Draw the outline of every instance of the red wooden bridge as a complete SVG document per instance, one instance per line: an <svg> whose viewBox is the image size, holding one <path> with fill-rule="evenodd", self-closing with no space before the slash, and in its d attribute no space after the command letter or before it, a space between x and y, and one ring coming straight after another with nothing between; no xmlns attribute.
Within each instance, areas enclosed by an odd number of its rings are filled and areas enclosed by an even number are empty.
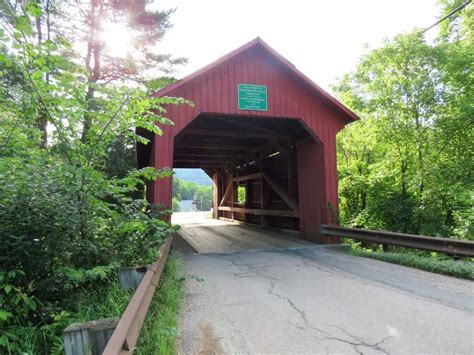
<svg viewBox="0 0 474 355"><path fill-rule="evenodd" d="M183 105L166 107L168 116L175 124L165 127L163 136L156 138L144 131L138 132L152 140L151 144L139 146L138 157L140 166L183 168L201 168L213 179L213 209L215 218L227 218L270 227L298 230L303 238L324 243L335 243L339 237L320 235L320 225L330 223L337 210L336 134L347 124L357 119L356 115L301 73L289 62L260 39L257 38L204 68L158 91L155 95L181 97L193 101L194 107ZM148 184L147 197L151 203L170 207L172 199L172 182L170 177ZM239 187L245 187L245 202L238 202L237 193Z"/></svg>

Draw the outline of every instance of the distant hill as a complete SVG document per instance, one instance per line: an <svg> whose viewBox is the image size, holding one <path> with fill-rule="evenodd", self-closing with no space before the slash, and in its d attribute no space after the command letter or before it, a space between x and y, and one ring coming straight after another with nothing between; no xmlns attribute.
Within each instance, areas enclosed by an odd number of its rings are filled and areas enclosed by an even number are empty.
<svg viewBox="0 0 474 355"><path fill-rule="evenodd" d="M182 168L180 169L174 169L175 175L177 177L182 180L189 181L202 185L208 186L212 185L212 181L205 172L200 169L192 169Z"/></svg>

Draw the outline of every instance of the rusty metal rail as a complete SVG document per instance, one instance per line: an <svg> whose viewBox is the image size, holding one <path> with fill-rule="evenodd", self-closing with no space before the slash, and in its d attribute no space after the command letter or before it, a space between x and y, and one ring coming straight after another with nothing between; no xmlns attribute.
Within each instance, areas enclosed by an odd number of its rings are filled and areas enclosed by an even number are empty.
<svg viewBox="0 0 474 355"><path fill-rule="evenodd" d="M410 248L432 251L459 256L470 257L474 257L474 242L472 241L454 239L437 237L422 236L418 235L396 233L391 232L339 227L339 226L322 225L320 231L322 235L335 236L377 243L387 245L395 245Z"/></svg>
<svg viewBox="0 0 474 355"><path fill-rule="evenodd" d="M138 339L139 335L147 314L150 304L161 277L169 253L172 237L169 237L164 244L160 247L158 260L148 269L118 323L103 353L105 355L132 354Z"/></svg>

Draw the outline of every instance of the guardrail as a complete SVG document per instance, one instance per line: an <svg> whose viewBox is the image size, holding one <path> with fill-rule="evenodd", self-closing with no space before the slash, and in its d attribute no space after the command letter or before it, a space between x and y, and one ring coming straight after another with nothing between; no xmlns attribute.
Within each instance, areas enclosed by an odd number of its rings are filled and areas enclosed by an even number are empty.
<svg viewBox="0 0 474 355"><path fill-rule="evenodd" d="M164 244L160 247L159 252L158 260L149 267L143 278L132 297L125 311L119 321L103 352L104 355L132 354L137 342L139 335L147 314L152 299L159 282L169 253L172 237L169 237Z"/></svg>
<svg viewBox="0 0 474 355"><path fill-rule="evenodd" d="M381 231L350 228L328 225L322 225L320 231L322 235L335 236L377 243L387 245L395 245L410 248L432 251L459 256L470 257L474 257L474 242L472 241L454 239L448 238L424 236Z"/></svg>

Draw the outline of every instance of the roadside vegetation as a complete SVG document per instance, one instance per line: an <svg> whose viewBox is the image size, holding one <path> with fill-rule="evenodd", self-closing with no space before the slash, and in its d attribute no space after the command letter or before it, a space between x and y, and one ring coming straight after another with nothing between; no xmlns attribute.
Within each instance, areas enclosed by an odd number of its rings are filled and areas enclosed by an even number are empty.
<svg viewBox="0 0 474 355"><path fill-rule="evenodd" d="M147 2L113 1L0 1L0 10L0 332L0 354L45 354L62 352L62 332L69 323L119 315L127 304L130 294L117 288L117 274L119 267L148 265L155 260L160 245L176 229L157 217L170 212L159 207L151 208L145 198L145 181L170 177L171 170L157 171L152 168L136 170L135 147L137 142L148 143L146 139L136 134L137 127L161 134L161 126L173 123L164 117L163 104L184 104L184 99L164 98L151 98L150 92L172 80L169 69L182 60L152 52L154 46L170 26L169 17L172 11L149 10ZM134 33L137 44L132 52L114 58L102 37L107 26L112 23L119 24ZM161 77L149 75L148 68L153 68Z"/></svg>
<svg viewBox="0 0 474 355"><path fill-rule="evenodd" d="M471 155L474 150L474 20L474 8L471 4L457 14L442 22L439 27L440 31L435 41L427 41L426 35L419 29L387 39L381 47L367 51L354 71L343 76L333 90L344 103L361 117L360 121L352 123L338 135L339 221L342 226L433 236L449 237L474 240L474 160ZM463 2L441 0L441 18Z"/></svg>
<svg viewBox="0 0 474 355"><path fill-rule="evenodd" d="M339 210L336 219L342 226L451 238L474 240L474 161L471 156L474 149L474 108L472 101L474 94L474 6L467 6L463 11L440 24L438 37L432 42L426 40L426 35L419 29L387 39L382 47L367 51L354 71L343 76L337 85L333 88L338 97L361 117L360 121L353 123L338 135ZM369 257L425 270L469 279L473 279L474 265L471 259L455 260L448 256L399 248L384 252L380 245L348 241L354 255ZM449 13L463 2L442 0L440 18Z"/></svg>
<svg viewBox="0 0 474 355"><path fill-rule="evenodd" d="M182 260L180 254L176 252L171 252L164 270L160 283L150 307L147 317L140 335L139 342L137 346L137 354L162 354L164 355L177 353L177 330L178 314L183 297L184 287L184 278L182 266Z"/></svg>
<svg viewBox="0 0 474 355"><path fill-rule="evenodd" d="M365 257L419 269L431 272L470 280L474 280L474 263L472 258L465 258L455 259L449 256L433 252L423 251L415 251L400 247L391 247L390 251L384 251L382 246L378 245L363 243L350 240L346 240L345 244L349 246L349 249L341 248L335 249L356 256Z"/></svg>

